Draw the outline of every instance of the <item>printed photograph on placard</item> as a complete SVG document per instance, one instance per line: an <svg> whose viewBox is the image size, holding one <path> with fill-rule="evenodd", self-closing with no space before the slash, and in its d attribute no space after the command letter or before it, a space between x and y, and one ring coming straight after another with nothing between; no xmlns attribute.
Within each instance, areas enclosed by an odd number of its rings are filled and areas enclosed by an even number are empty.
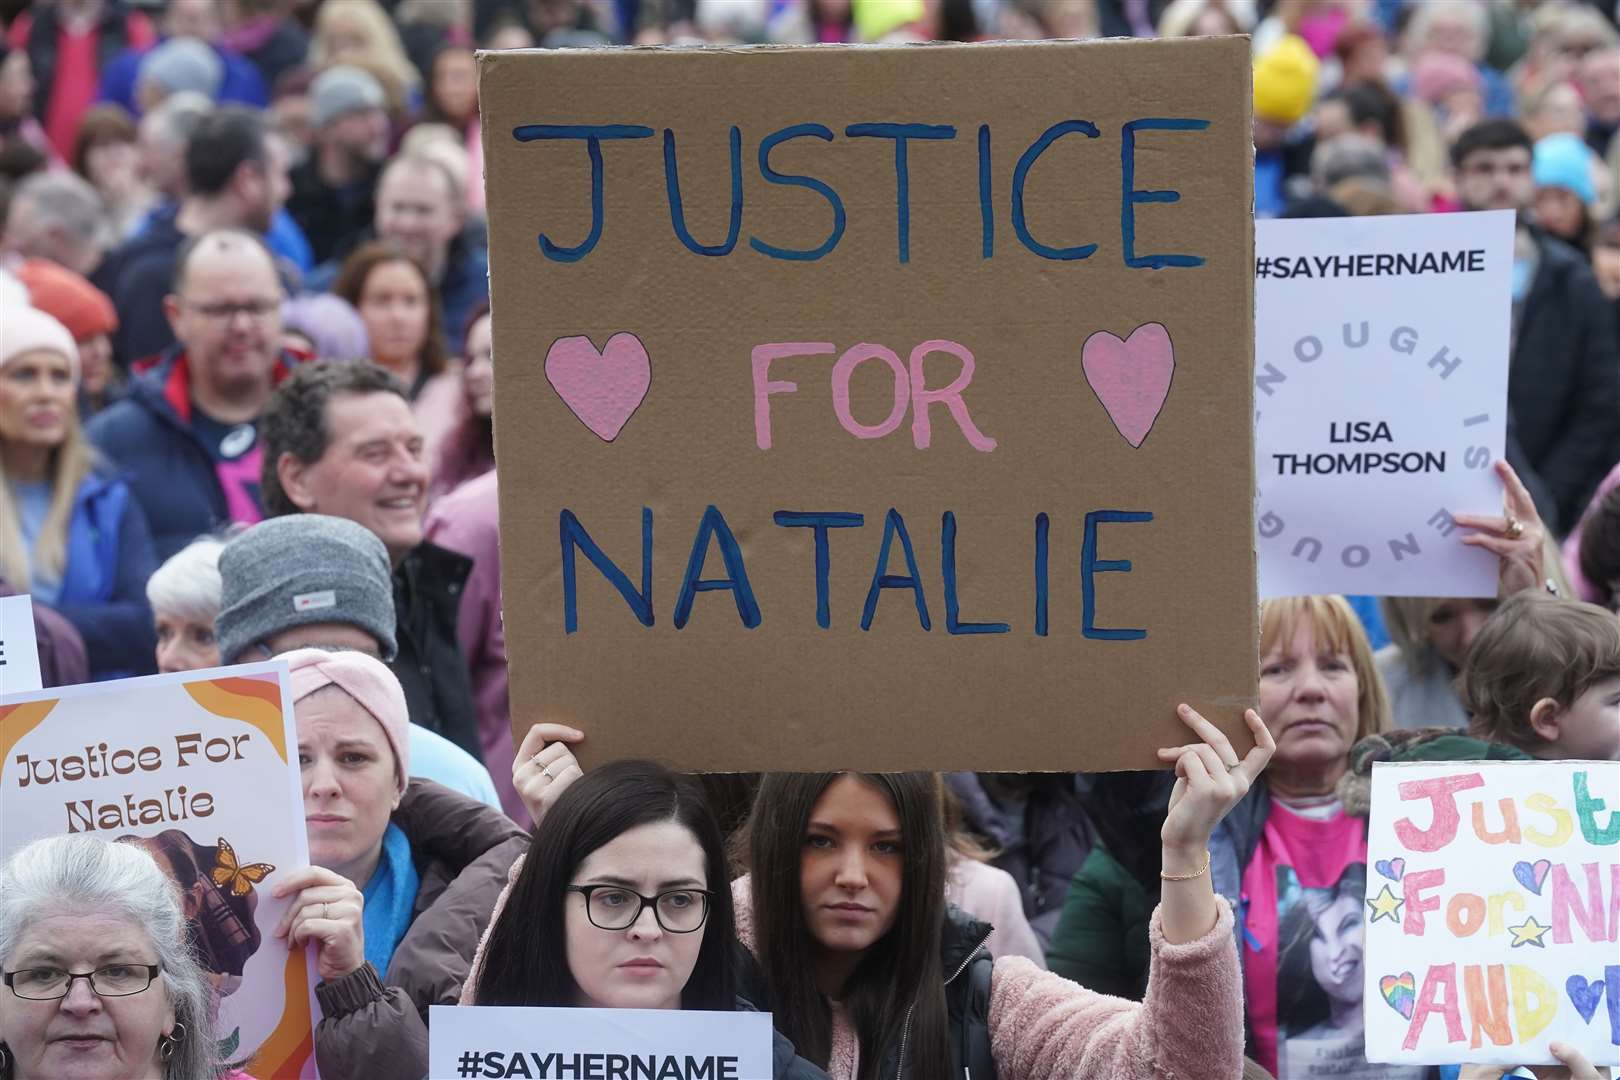
<svg viewBox="0 0 1620 1080"><path fill-rule="evenodd" d="M1333 887L1302 888L1293 867L1278 868L1279 961L1277 978L1280 1074L1290 1078L1357 1078L1363 1080L1422 1080L1425 1071L1367 1063L1363 1014L1365 927L1362 911L1367 868L1360 862L1348 865Z"/></svg>
<svg viewBox="0 0 1620 1080"><path fill-rule="evenodd" d="M209 990L220 1060L258 1077L313 1077L314 972L303 949L291 951L273 933L289 902L270 895L278 876L309 864L295 735L285 663L281 661L0 696L0 860L35 840L58 835L88 835L141 848L174 883Z"/></svg>

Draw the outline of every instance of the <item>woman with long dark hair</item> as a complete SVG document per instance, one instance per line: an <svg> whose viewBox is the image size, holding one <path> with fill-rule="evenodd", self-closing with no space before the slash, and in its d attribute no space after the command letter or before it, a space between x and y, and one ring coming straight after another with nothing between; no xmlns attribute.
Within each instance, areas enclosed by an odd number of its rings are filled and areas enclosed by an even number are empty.
<svg viewBox="0 0 1620 1080"><path fill-rule="evenodd" d="M566 788L538 818L529 852L513 866L509 888L502 894L463 991L463 1005L694 1009L726 1012L749 1007L738 998L739 959L722 833L699 788L690 780L652 762L620 761L558 783ZM790 1044L777 1038L774 1075L783 1080L825 1080L824 1074L796 1057Z"/></svg>
<svg viewBox="0 0 1620 1080"><path fill-rule="evenodd" d="M776 774L765 777L754 805L748 848L752 875L736 884L744 936L760 962L764 983L754 999L772 1010L778 1029L836 1080L890 1080L953 1077L1041 1080L1097 1075L1121 1080L1162 1075L1237 1076L1242 1068L1242 988L1230 906L1210 886L1208 844L1216 825L1253 784L1276 746L1255 712L1245 714L1257 746L1241 761L1224 734L1185 705L1179 713L1199 741L1160 751L1160 759L1175 763L1177 780L1161 834L1164 889L1151 925L1152 973L1142 1004L1099 995L1014 955L992 960L984 946L990 927L946 905L946 858L938 780L930 774Z"/></svg>

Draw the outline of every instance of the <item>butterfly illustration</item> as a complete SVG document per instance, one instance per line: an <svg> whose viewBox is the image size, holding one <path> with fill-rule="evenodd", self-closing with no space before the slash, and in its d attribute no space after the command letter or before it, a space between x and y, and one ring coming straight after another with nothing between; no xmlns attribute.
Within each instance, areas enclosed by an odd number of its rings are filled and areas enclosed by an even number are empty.
<svg viewBox="0 0 1620 1080"><path fill-rule="evenodd" d="M211 878L214 884L222 889L228 887L234 896L245 896L251 892L254 884L262 881L276 868L267 862L239 865L235 851L222 836L218 842L216 865L211 871Z"/></svg>

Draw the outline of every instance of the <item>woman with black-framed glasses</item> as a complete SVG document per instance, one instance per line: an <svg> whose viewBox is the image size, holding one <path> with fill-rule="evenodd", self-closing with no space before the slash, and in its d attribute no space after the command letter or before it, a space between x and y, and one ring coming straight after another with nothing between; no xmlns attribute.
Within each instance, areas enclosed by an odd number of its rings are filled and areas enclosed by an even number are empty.
<svg viewBox="0 0 1620 1080"><path fill-rule="evenodd" d="M82 836L41 839L19 850L0 870L0 1080L213 1080L220 1071L207 985L187 943L186 926L178 896L163 871L142 848Z"/></svg>
<svg viewBox="0 0 1620 1080"><path fill-rule="evenodd" d="M738 997L738 950L727 862L720 830L700 790L692 781L652 762L615 762L572 779L535 828L529 852L514 865L462 994L462 1004L713 1010L730 1011L752 1008ZM777 1037L775 1076L792 1080L825 1080L825 1073L796 1057L787 1040Z"/></svg>

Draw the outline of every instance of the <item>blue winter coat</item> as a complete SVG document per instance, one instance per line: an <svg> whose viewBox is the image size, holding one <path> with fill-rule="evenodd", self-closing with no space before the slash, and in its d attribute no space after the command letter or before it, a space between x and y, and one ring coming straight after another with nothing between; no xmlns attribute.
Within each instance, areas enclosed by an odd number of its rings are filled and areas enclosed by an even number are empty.
<svg viewBox="0 0 1620 1080"><path fill-rule="evenodd" d="M125 480L100 470L83 480L76 495L68 529L67 554L56 610L72 623L84 642L93 681L155 672L155 645L152 616L144 589L157 564L146 518Z"/></svg>
<svg viewBox="0 0 1620 1080"><path fill-rule="evenodd" d="M212 47L222 63L223 78L218 96L219 103L237 103L260 109L268 106L268 94L262 74L252 61L230 50L214 45ZM139 114L135 94L140 64L154 46L140 49L127 49L115 56L102 72L97 97L98 101L118 103L132 114Z"/></svg>
<svg viewBox="0 0 1620 1080"><path fill-rule="evenodd" d="M95 416L87 426L87 435L105 457L128 472L131 490L150 524L157 558L161 562L201 535L215 531L230 521L227 503L211 456L189 427L190 379L183 352L177 348L170 350L154 368L130 380L128 396ZM282 377L301 358L284 350L276 375Z"/></svg>

